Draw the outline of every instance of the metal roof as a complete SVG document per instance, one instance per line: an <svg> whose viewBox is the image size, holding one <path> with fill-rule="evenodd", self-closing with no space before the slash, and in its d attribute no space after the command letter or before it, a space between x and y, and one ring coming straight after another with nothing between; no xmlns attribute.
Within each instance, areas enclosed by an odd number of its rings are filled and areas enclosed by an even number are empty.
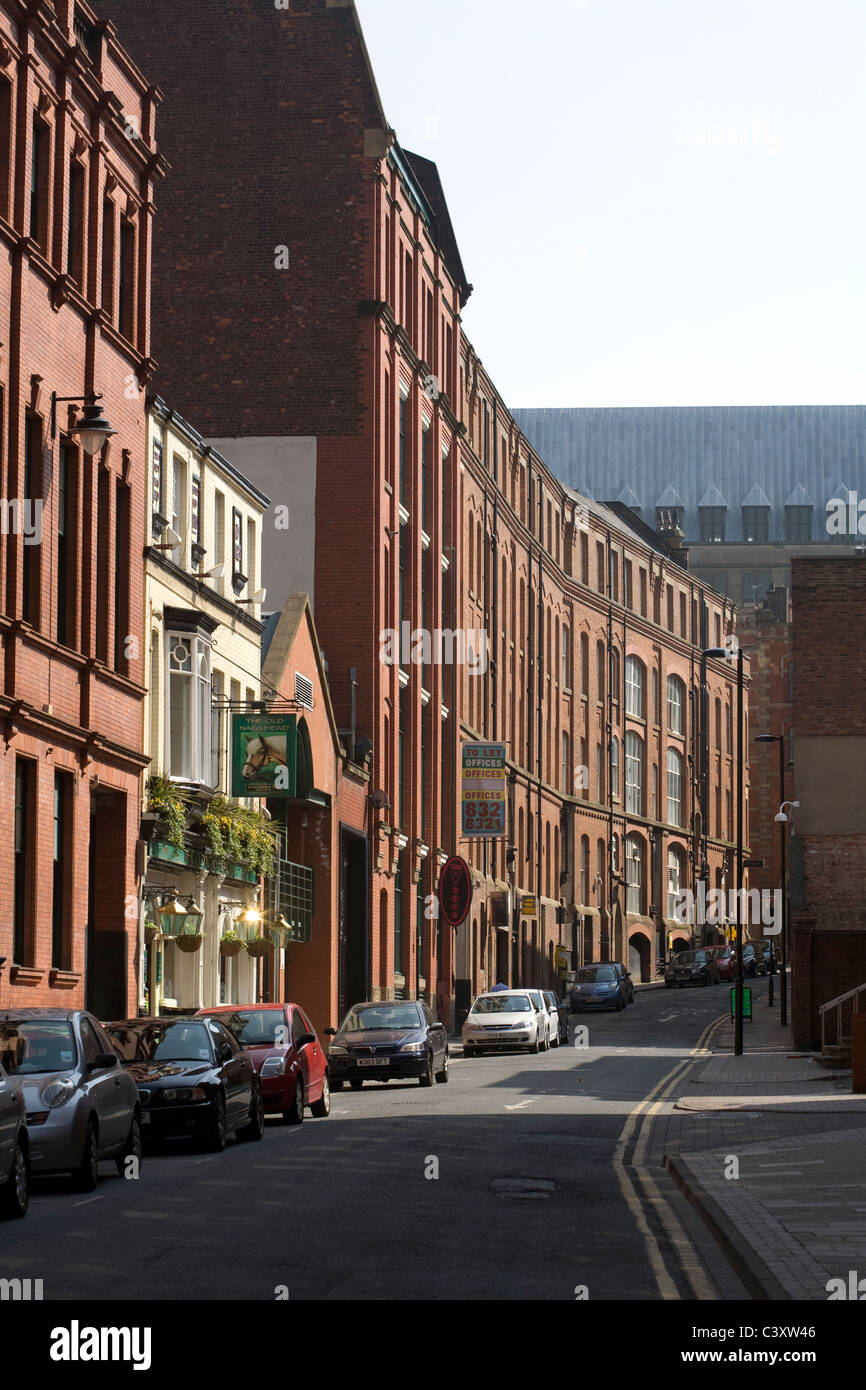
<svg viewBox="0 0 866 1390"><path fill-rule="evenodd" d="M866 497L866 405L802 406L514 409L515 421L546 464L565 483L601 497L617 497L626 486L635 491L644 519L653 523L655 507L684 506L683 527L687 541L699 539L698 508L708 490L717 490L728 504L727 539L743 540L741 506L750 504L756 487L766 495L773 514L770 539L784 540L784 509L793 493L804 494L815 503L812 538L826 540L823 522L826 500L839 494L839 476L845 476L859 497Z"/></svg>

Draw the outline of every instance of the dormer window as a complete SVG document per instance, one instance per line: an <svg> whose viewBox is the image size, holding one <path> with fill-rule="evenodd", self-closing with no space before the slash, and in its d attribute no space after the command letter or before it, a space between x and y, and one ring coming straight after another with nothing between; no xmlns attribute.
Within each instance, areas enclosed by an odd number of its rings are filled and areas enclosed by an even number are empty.
<svg viewBox="0 0 866 1390"><path fill-rule="evenodd" d="M798 484L786 500L785 505L785 540L796 542L804 542L812 539L812 524L813 502L802 484Z"/></svg>
<svg viewBox="0 0 866 1390"><path fill-rule="evenodd" d="M770 508L762 506L747 506L742 507L743 539L745 543L761 543L769 541Z"/></svg>
<svg viewBox="0 0 866 1390"><path fill-rule="evenodd" d="M700 538L703 543L723 543L725 539L726 517L727 508L718 506L699 506Z"/></svg>

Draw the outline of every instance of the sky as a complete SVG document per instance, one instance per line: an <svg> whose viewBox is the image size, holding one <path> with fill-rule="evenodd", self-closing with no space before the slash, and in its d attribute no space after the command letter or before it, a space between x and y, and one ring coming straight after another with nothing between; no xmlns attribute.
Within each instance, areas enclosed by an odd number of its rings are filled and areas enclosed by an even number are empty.
<svg viewBox="0 0 866 1390"><path fill-rule="evenodd" d="M862 0L400 0L355 0L384 108L402 146L437 162L472 295L463 314L464 329L509 407L797 404L862 404L866 361L866 175L866 3Z"/></svg>

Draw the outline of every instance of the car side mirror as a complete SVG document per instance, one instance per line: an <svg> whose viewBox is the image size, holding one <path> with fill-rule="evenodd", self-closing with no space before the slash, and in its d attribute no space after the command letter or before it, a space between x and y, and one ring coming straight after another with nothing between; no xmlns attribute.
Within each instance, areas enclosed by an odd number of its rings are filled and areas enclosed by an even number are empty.
<svg viewBox="0 0 866 1390"><path fill-rule="evenodd" d="M295 1044L296 1050L298 1050L307 1045L316 1041L315 1033L305 1032L298 1036Z"/></svg>
<svg viewBox="0 0 866 1390"><path fill-rule="evenodd" d="M333 1027L328 1027L323 1030L323 1035L335 1036L337 1032L337 1029Z"/></svg>
<svg viewBox="0 0 866 1390"><path fill-rule="evenodd" d="M93 1072L115 1067L119 1060L117 1055L113 1053L102 1052L96 1055L88 1064L88 1071Z"/></svg>
<svg viewBox="0 0 866 1390"><path fill-rule="evenodd" d="M217 1055L219 1060L223 1062L231 1060L232 1056L232 1050L229 1044L225 1042L219 1042L217 1049Z"/></svg>

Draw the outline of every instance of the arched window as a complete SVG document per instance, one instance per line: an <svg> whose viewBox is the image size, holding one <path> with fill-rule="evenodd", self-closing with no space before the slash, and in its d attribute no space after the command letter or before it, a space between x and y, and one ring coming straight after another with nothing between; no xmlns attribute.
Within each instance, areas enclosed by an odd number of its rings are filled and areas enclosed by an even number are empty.
<svg viewBox="0 0 866 1390"><path fill-rule="evenodd" d="M586 633L582 633L580 639L580 658L581 680L581 694L589 698L589 640Z"/></svg>
<svg viewBox="0 0 866 1390"><path fill-rule="evenodd" d="M672 825L683 826L682 809L682 768L683 762L681 754L673 748L669 748L667 752L667 822Z"/></svg>
<svg viewBox="0 0 866 1390"><path fill-rule="evenodd" d="M667 875L668 873L666 916L668 922L679 920L677 898L682 893L685 876L684 852L678 847L670 845L667 856ZM679 917L682 917L682 908L680 904Z"/></svg>
<svg viewBox="0 0 866 1390"><path fill-rule="evenodd" d="M732 708L729 702L727 703L725 709L726 734L725 751L728 756L732 756L733 752L733 737Z"/></svg>
<svg viewBox="0 0 866 1390"><path fill-rule="evenodd" d="M626 810L632 814L643 815L643 740L635 733L630 731L625 734L625 782Z"/></svg>
<svg viewBox="0 0 866 1390"><path fill-rule="evenodd" d="M551 847L550 824L548 821L545 826L545 896L550 898L551 894Z"/></svg>
<svg viewBox="0 0 866 1390"><path fill-rule="evenodd" d="M602 641L598 641L596 645L596 655L597 671L596 675L597 685L597 698L600 702L604 702L605 696L606 683L605 674L605 645Z"/></svg>
<svg viewBox="0 0 866 1390"><path fill-rule="evenodd" d="M626 837L625 845L626 851L625 873L626 881L626 912L634 914L643 914L643 886L644 882L643 861L643 851L644 843L641 837L632 834Z"/></svg>
<svg viewBox="0 0 866 1390"><path fill-rule="evenodd" d="M606 882L605 867L605 841L600 837L597 841L596 887L598 892L598 907L602 909L605 905L605 886Z"/></svg>
<svg viewBox="0 0 866 1390"><path fill-rule="evenodd" d="M581 839L580 864L580 902L584 905L588 905L589 901L589 838L584 835Z"/></svg>
<svg viewBox="0 0 866 1390"><path fill-rule="evenodd" d="M642 662L636 656L627 656L625 663L626 689L625 708L627 714L643 718L645 714L645 669Z"/></svg>
<svg viewBox="0 0 866 1390"><path fill-rule="evenodd" d="M619 744L618 739L614 736L611 741L611 772L610 776L611 786L611 792L613 796L618 797L619 793Z"/></svg>
<svg viewBox="0 0 866 1390"><path fill-rule="evenodd" d="M611 697L614 702L619 702L621 695L621 673L620 654L617 648L613 648L610 655L611 687Z"/></svg>
<svg viewBox="0 0 866 1390"><path fill-rule="evenodd" d="M482 530L480 521L478 521L476 527L476 554L477 576L476 593L479 598L483 600L483 585L484 559L482 539Z"/></svg>
<svg viewBox="0 0 866 1390"><path fill-rule="evenodd" d="M524 813L522 806L518 810L518 830L517 853L517 862L515 868L515 882L519 885L525 884L525 854Z"/></svg>
<svg viewBox="0 0 866 1390"><path fill-rule="evenodd" d="M715 747L717 751L721 751L722 745L722 707L720 698L716 698L714 703L715 707Z"/></svg>
<svg viewBox="0 0 866 1390"><path fill-rule="evenodd" d="M670 675L667 681L667 720L668 728L671 732L682 735L684 731L685 686L678 676Z"/></svg>
<svg viewBox="0 0 866 1390"><path fill-rule="evenodd" d="M475 529L471 514L470 515L468 531L468 570L470 587L474 587L475 565Z"/></svg>
<svg viewBox="0 0 866 1390"><path fill-rule="evenodd" d="M657 667L653 665L651 673L652 707L652 721L654 725L659 725L659 673Z"/></svg>

